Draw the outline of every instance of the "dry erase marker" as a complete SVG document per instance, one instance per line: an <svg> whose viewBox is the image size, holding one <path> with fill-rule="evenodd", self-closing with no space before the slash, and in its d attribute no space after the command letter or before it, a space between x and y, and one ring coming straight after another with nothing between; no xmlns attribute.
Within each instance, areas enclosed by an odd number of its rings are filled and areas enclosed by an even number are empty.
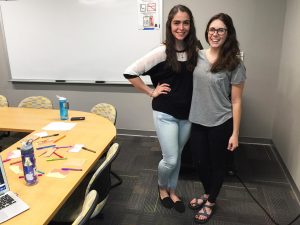
<svg viewBox="0 0 300 225"><path fill-rule="evenodd" d="M77 171L82 171L82 169L72 168L60 168L63 170Z"/></svg>

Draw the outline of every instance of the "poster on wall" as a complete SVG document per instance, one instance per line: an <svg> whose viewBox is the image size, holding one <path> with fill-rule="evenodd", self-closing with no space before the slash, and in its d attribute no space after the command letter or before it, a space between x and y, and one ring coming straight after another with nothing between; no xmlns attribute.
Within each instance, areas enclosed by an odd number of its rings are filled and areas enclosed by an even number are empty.
<svg viewBox="0 0 300 225"><path fill-rule="evenodd" d="M160 28L160 8L159 10L160 4L159 0L137 0L138 10L138 29L141 30L159 30Z"/></svg>

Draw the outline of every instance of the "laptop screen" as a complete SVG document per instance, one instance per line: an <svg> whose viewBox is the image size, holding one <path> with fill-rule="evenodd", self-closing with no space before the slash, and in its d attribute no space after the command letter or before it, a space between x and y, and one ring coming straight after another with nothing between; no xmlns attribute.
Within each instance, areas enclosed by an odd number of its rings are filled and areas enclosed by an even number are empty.
<svg viewBox="0 0 300 225"><path fill-rule="evenodd" d="M8 189L8 185L4 169L3 164L1 157L0 155L0 195L1 195L7 192L9 188Z"/></svg>

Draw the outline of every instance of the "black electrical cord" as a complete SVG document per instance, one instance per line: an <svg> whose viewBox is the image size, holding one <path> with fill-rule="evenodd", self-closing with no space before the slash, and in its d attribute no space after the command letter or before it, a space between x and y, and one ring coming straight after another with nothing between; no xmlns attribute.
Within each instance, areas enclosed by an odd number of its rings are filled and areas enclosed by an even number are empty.
<svg viewBox="0 0 300 225"><path fill-rule="evenodd" d="M251 197L257 204L265 213L269 218L275 225L280 225L268 212L255 198L243 181L238 175L236 170L229 170L228 173L228 175L233 176L235 176L240 182L244 187L248 193ZM300 219L300 214L296 216L292 221L287 224L288 225L292 225L299 217Z"/></svg>

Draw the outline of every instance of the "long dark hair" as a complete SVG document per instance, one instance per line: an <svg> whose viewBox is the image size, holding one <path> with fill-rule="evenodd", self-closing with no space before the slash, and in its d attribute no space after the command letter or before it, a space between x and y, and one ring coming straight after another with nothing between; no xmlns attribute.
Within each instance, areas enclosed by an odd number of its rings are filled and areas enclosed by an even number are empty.
<svg viewBox="0 0 300 225"><path fill-rule="evenodd" d="M197 48L202 50L202 46L200 42L197 38L196 35L196 31L194 23L194 19L192 13L189 8L183 5L176 5L170 10L166 24L166 39L164 43L165 43L166 47L166 53L167 57L166 60L167 66L169 66L173 71L178 72L181 70L181 65L179 61L178 63L177 56L175 45L175 39L172 33L171 28L171 23L174 17L179 11L181 12L185 12L189 15L190 19L190 28L189 33L185 39L184 40L185 50L187 53L187 69L192 72L197 64L197 59L198 55L197 52Z"/></svg>
<svg viewBox="0 0 300 225"><path fill-rule="evenodd" d="M239 42L238 42L235 28L233 24L232 18L228 15L224 13L220 13L218 14L213 16L209 21L206 28L205 35L205 36L207 43L209 43L208 38L208 32L210 24L215 20L219 19L220 20L224 23L227 29L227 37L224 43L223 44L220 48L219 54L217 60L213 63L211 68L211 72L215 73L220 71L223 70L233 71L238 65L240 63L240 59L239 54L240 56Z"/></svg>

